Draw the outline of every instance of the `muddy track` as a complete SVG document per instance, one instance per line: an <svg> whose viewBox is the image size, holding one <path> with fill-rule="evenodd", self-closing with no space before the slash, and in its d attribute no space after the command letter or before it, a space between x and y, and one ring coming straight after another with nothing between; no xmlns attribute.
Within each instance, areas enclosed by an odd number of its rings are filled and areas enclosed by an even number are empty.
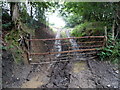
<svg viewBox="0 0 120 90"><path fill-rule="evenodd" d="M53 72L52 70L50 82L51 83L53 84L53 87L65 88L68 87L70 80L70 72L69 74L70 70L70 61L66 62L62 62L56 63L55 64L53 68ZM66 46L65 46L61 49L64 51ZM59 61L59 56L58 59ZM64 58L63 60L65 60Z"/></svg>
<svg viewBox="0 0 120 90"><path fill-rule="evenodd" d="M69 68L70 70L70 65L69 64L71 63L67 62L59 62L61 63L56 63L54 67L53 66L54 70L53 68L50 78L50 81L48 85L45 87L49 87L47 88L52 87L58 88L56 87L61 88L67 88L70 82L70 73L68 72L70 72Z"/></svg>
<svg viewBox="0 0 120 90"><path fill-rule="evenodd" d="M46 84L41 87L52 88L67 88L69 85L70 81L70 77L71 73L70 75L71 67L71 62L69 61L65 61L67 62L59 62L54 63L50 69L51 69L50 75L49 78L50 78L49 83ZM60 59L64 57L69 57L65 54L68 54L66 53L59 55L59 57L57 57L58 62L59 60L65 60L67 59ZM63 45L65 46L62 46L61 50L64 51L68 50L68 46L67 45ZM65 42L60 42L63 43Z"/></svg>

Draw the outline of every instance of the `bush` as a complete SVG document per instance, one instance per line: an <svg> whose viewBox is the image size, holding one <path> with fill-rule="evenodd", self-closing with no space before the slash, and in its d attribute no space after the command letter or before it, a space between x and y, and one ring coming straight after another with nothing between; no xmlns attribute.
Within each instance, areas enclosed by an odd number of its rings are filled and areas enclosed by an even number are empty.
<svg viewBox="0 0 120 90"><path fill-rule="evenodd" d="M75 27L71 33L71 35L76 37L87 36L91 36L94 35L92 36L99 35L103 35L104 33L104 23L100 22L86 22L84 23L83 23Z"/></svg>
<svg viewBox="0 0 120 90"><path fill-rule="evenodd" d="M110 34L108 37L108 39L106 47L105 46L99 54L98 52L98 56L101 58L99 59L103 61L107 60L111 61L113 63L119 63L120 57L120 39L114 41L114 39L113 41Z"/></svg>

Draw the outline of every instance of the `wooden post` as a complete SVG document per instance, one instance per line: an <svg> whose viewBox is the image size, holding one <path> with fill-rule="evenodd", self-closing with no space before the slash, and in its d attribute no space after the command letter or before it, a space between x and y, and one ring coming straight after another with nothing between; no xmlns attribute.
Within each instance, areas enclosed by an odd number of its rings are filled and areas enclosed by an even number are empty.
<svg viewBox="0 0 120 90"><path fill-rule="evenodd" d="M107 26L105 26L105 34L104 45L107 45L107 42L106 44L107 40Z"/></svg>
<svg viewBox="0 0 120 90"><path fill-rule="evenodd" d="M26 44L28 48L23 47L24 54L23 52L24 65L25 64L30 64L30 56L28 52L30 52L30 41L27 41L25 37L24 39ZM29 37L30 39L30 36Z"/></svg>
<svg viewBox="0 0 120 90"><path fill-rule="evenodd" d="M115 20L113 21L112 32L112 40L116 39L114 38L115 34L114 29L115 31Z"/></svg>

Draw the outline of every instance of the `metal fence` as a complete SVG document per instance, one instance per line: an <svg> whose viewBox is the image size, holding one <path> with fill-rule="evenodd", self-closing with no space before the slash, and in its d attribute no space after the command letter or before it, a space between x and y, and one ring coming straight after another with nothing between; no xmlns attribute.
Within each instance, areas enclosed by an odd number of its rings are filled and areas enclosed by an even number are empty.
<svg viewBox="0 0 120 90"><path fill-rule="evenodd" d="M78 37L64 38L54 39L56 38L44 39L31 39L27 40L29 43L29 47L30 47L28 51L28 55L29 59L27 60L31 63L29 64L40 64L56 62L70 61L71 59L71 61L78 60L83 60L81 59L86 60L84 59L88 56L90 60L90 58L94 58L96 57L96 53L98 53L99 49L100 51L103 46L104 48L105 43L106 39L105 41L105 36L85 36L83 37ZM77 42L77 46L75 46L73 47L69 41L70 39L75 40ZM56 46L61 46L62 48L62 50L61 51L57 51L55 47ZM61 42L61 44L57 44L53 43L57 40L60 40ZM56 57L57 54L62 54L58 57ZM79 56L79 58L75 58L78 56ZM74 49L74 48L78 48L79 49Z"/></svg>

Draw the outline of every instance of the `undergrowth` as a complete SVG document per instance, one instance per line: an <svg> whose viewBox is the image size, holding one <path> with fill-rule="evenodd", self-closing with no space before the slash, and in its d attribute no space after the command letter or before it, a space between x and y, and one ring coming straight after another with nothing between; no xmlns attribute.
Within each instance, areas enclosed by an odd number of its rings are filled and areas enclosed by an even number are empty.
<svg viewBox="0 0 120 90"><path fill-rule="evenodd" d="M76 26L73 30L72 29L71 35L77 37L86 36L90 36L95 35L93 36L98 35L103 35L104 33L104 23L98 22L85 22L81 24Z"/></svg>
<svg viewBox="0 0 120 90"><path fill-rule="evenodd" d="M21 56L23 51L22 50L20 47L18 40L19 40L20 36L22 33L20 30L13 30L9 32L5 37L5 41L7 44L7 45L5 48L3 45L3 49L8 50L10 50L12 53L14 59L16 63L20 63L22 61L22 57Z"/></svg>
<svg viewBox="0 0 120 90"><path fill-rule="evenodd" d="M113 35L109 34L108 37L108 41L107 39L106 45L102 50L99 54L98 52L98 56L100 57L100 60L104 61L108 60L106 61L110 61L115 64L118 64L120 60L120 39L114 40L113 40L111 36Z"/></svg>

